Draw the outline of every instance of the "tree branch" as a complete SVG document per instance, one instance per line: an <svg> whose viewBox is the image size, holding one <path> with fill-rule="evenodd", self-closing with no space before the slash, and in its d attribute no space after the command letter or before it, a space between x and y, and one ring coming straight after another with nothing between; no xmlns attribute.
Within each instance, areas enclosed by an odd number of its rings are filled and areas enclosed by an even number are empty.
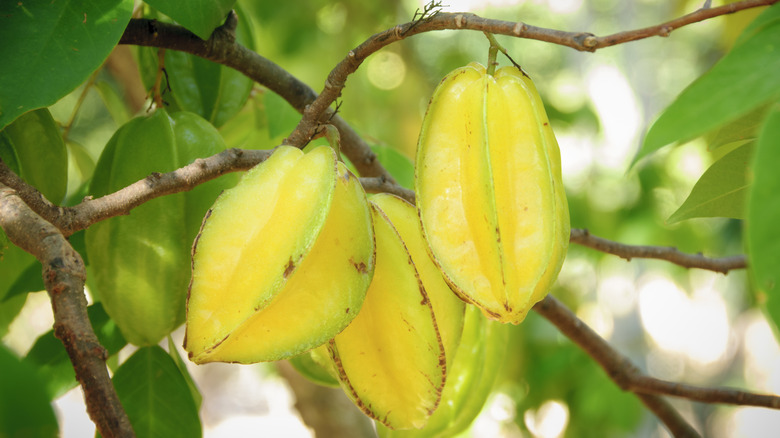
<svg viewBox="0 0 780 438"><path fill-rule="evenodd" d="M152 199L169 194L190 190L200 184L229 172L246 170L262 162L271 154L271 150L252 150L230 149L210 157L199 159L189 165L168 173L155 173L118 191L96 199L86 199L74 207L59 207L49 202L33 187L27 184L0 160L0 182L16 190L17 194L36 213L57 227L66 237L97 222L116 216L129 214L132 209ZM570 241L603 252L615 255L630 261L634 258L649 258L663 260L688 268L698 268L726 274L730 270L747 268L745 255L717 258L709 258L699 254L688 254L671 247L628 245L591 235L587 229L572 229ZM414 204L416 193L382 177L366 177L359 180L368 193L392 193Z"/></svg>
<svg viewBox="0 0 780 438"><path fill-rule="evenodd" d="M84 264L80 256L70 245L57 228L34 213L12 189L0 182L0 224L11 242L35 256L42 263L44 284L50 296L55 319L53 334L62 341L74 366L76 376L84 391L88 413L102 435L106 437L135 437L133 430L111 382L105 363L107 352L100 344L89 322L86 309L87 303L83 292L86 275Z"/></svg>
<svg viewBox="0 0 780 438"><path fill-rule="evenodd" d="M572 229L570 241L574 243L607 253L616 255L629 261L635 258L647 258L664 260L686 268L698 268L726 274L731 270L738 269L745 269L747 265L746 257L742 255L718 258L708 258L700 254L690 254L681 252L673 247L630 245L612 241L591 235L587 229Z"/></svg>
<svg viewBox="0 0 780 438"><path fill-rule="evenodd" d="M780 410L780 396L757 394L729 388L707 388L661 380L643 374L635 364L613 348L602 338L552 295L548 295L544 300L534 306L534 310L554 324L561 332L573 341L599 364L607 374L621 389L636 393L647 407L657 414L675 436L698 436L688 434L695 431L676 414L658 395L668 395L706 403L720 403L766 407Z"/></svg>
<svg viewBox="0 0 780 438"><path fill-rule="evenodd" d="M231 14L225 25L215 30L208 41L204 41L181 26L147 19L131 19L119 43L179 50L222 64L235 69L284 98L293 108L302 113L308 104L314 101L317 96L315 91L276 64L236 42L233 30L235 25L235 16ZM393 177L382 167L366 142L338 115L333 116L331 111L325 111L322 119L338 128L341 140L341 151L348 156L360 174L367 177L380 176L394 182Z"/></svg>
<svg viewBox="0 0 780 438"><path fill-rule="evenodd" d="M672 30L697 22L746 9L773 4L779 0L745 0L714 8L703 8L682 17L655 26L598 37L588 32L569 32L532 26L522 22L513 22L483 18L471 13L450 13L436 12L432 14L425 14L418 20L399 25L374 35L351 51L328 75L322 92L303 112L303 117L288 139L289 144L301 147L308 141L322 116L334 101L339 97L349 75L355 72L368 56L390 44L421 33L440 30L468 29L548 42L572 48L577 50L593 52L598 49L654 36L669 36Z"/></svg>

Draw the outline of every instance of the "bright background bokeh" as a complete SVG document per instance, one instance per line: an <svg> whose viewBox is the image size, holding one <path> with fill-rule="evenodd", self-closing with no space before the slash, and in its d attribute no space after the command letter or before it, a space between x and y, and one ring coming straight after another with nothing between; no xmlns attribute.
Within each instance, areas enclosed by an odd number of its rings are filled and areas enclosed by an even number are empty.
<svg viewBox="0 0 780 438"><path fill-rule="evenodd" d="M630 164L650 123L675 96L726 52L739 32L759 11L750 11L676 29L668 38L653 38L586 53L546 43L497 36L534 80L545 102L560 145L564 180L569 199L573 226L622 243L670 246L715 257L742 253L742 222L725 219L693 219L674 224L665 222L713 159L703 140L662 150L632 168ZM625 260L573 245L553 293L642 370L655 377L705 386L733 386L759 392L780 393L780 348L762 313L757 309L744 270L722 274L679 268L663 261ZM595 363L539 316L532 313L522 325L513 329L506 364L494 393L466 437L665 437L669 434L633 395L619 390ZM486 62L488 42L479 31L441 31L415 36L375 53L349 78L340 101L342 115L370 144L389 146L412 159L422 117L434 87L448 71L472 61ZM284 2L238 1L254 23L257 51L319 91L330 69L352 49L372 34L410 20L416 9L425 6L417 0L399 0L386 2L301 0L293 8ZM274 364L247 366L213 364L189 367L204 396L201 414L206 437L276 436L293 437L312 436L294 407L296 398ZM656 24L699 8L702 1L620 0L449 0L443 10L472 12L488 17L571 31L587 31L599 35ZM780 428L780 412L766 409L703 404L673 399L672 403L705 437L771 437ZM116 126L93 91L89 92L70 135L97 157ZM22 355L38 335L50 329L53 317L45 293L32 294L4 341ZM81 392L77 388L56 402L64 437L90 436L94 429L84 411ZM286 135L260 122L251 135L238 135L230 123L223 128L224 137L256 142L252 147L271 148ZM259 89L244 111L285 112L278 102ZM77 90L51 109L56 119L65 124L81 91ZM110 74L101 72L102 81L117 81ZM295 126L294 114L280 123ZM180 330L173 339L181 345Z"/></svg>

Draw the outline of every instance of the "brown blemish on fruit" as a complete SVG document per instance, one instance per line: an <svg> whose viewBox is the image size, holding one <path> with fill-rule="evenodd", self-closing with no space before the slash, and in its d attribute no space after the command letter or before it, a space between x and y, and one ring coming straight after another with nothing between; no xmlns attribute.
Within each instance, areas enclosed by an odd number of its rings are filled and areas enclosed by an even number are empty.
<svg viewBox="0 0 780 438"><path fill-rule="evenodd" d="M292 259L293 258L290 258L287 265L286 264L285 269L283 273L283 279L287 279L290 274L292 273L295 268L295 265Z"/></svg>
<svg viewBox="0 0 780 438"><path fill-rule="evenodd" d="M356 262L353 258L350 258L350 262L359 273L364 274L364 275L368 273L368 268L365 262L361 261L360 262Z"/></svg>
<svg viewBox="0 0 780 438"><path fill-rule="evenodd" d="M346 308L346 312L344 313L348 314L350 310L350 308Z"/></svg>

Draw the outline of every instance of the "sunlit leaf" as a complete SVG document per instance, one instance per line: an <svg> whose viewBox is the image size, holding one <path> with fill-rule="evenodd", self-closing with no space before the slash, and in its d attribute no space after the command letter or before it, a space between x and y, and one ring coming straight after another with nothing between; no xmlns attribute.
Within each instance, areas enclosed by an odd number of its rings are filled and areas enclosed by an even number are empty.
<svg viewBox="0 0 780 438"><path fill-rule="evenodd" d="M749 260L749 267L754 280L754 284L760 295L765 296L769 314L776 326L780 328L780 300L778 284L780 280L780 221L780 173L777 169L777 165L780 161L780 112L780 106L775 105L765 121L758 139L752 167L754 176L748 199L747 218L747 245Z"/></svg>
<svg viewBox="0 0 780 438"><path fill-rule="evenodd" d="M752 144L747 144L740 147L729 153L713 164L701 177L694 186L689 196L679 208L668 218L667 223L674 223L686 219L698 217L726 217L740 219L744 218L745 204L748 188L747 175L749 163L752 151Z"/></svg>
<svg viewBox="0 0 780 438"><path fill-rule="evenodd" d="M159 346L141 347L117 370L113 378L114 385L120 400L138 437L185 438L201 436L201 427L197 409L186 381L173 359Z"/></svg>
<svg viewBox="0 0 780 438"><path fill-rule="evenodd" d="M42 381L32 366L21 361L0 344L0 437L30 437L41 438L58 436L58 425L54 412L45 392Z"/></svg>
<svg viewBox="0 0 780 438"><path fill-rule="evenodd" d="M94 0L90 1L66 0L34 0L30 1L0 1L0 59L3 65L0 69L0 128L4 127L20 115L33 109L50 105L73 90L101 65L118 42L129 21L134 4L133 0Z"/></svg>
<svg viewBox="0 0 780 438"><path fill-rule="evenodd" d="M232 8L236 0L190 0L186 2L186 5L179 0L145 0L148 4L167 15L192 32L202 39L207 40L215 29L223 23L227 15Z"/></svg>
<svg viewBox="0 0 780 438"><path fill-rule="evenodd" d="M780 97L780 46L780 20L772 20L763 23L751 37L736 46L709 71L694 82L664 111L650 129L636 160L670 143L687 141L729 122L765 103ZM765 14L777 14L780 9L779 3L766 11L759 19Z"/></svg>

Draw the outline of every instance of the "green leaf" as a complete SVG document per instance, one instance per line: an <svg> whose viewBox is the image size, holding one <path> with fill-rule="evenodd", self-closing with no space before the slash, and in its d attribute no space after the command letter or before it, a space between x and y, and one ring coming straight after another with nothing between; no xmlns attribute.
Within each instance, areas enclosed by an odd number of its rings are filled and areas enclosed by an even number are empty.
<svg viewBox="0 0 780 438"><path fill-rule="evenodd" d="M53 410L44 390L43 383L33 367L22 362L2 345L0 345L0 437L58 437L58 424Z"/></svg>
<svg viewBox="0 0 780 438"><path fill-rule="evenodd" d="M202 396L199 389L189 373L185 363L179 354L173 341L170 335L167 337L169 354L175 363L185 380L191 393L197 409L199 409L202 403Z"/></svg>
<svg viewBox="0 0 780 438"><path fill-rule="evenodd" d="M780 7L777 6L771 7L757 17L744 29L735 42L735 46L740 45L747 41L766 27L776 25L780 20Z"/></svg>
<svg viewBox="0 0 780 438"><path fill-rule="evenodd" d="M36 367L40 376L41 381L45 382L45 388L49 398L53 400L64 394L77 385L73 366L61 341L55 337L53 331L49 331L38 338L32 348L23 361ZM97 303L88 308L88 316L100 343L107 351L110 356L116 354L127 344L116 325L106 314L101 305Z"/></svg>
<svg viewBox="0 0 780 438"><path fill-rule="evenodd" d="M196 113L217 127L221 126L238 113L245 104L254 85L254 81L236 70L188 53L168 49L164 55L165 79L169 88L162 96L169 112L186 111ZM147 88L151 89L155 83L158 71L158 49L151 47L139 47L139 60L142 77ZM253 24L249 20L247 14L243 14L236 4L236 11L238 15L238 25L235 32L237 42L252 50L254 46ZM171 19L151 9L145 16L162 21L167 21Z"/></svg>
<svg viewBox="0 0 780 438"><path fill-rule="evenodd" d="M129 121L132 117L130 110L122 97L112 84L104 80L97 80L94 85L107 109L115 123L120 126Z"/></svg>
<svg viewBox="0 0 780 438"><path fill-rule="evenodd" d="M160 438L201 437L201 427L197 409L186 381L172 358L160 346L151 346L138 349L118 370L112 379L120 400L125 409L138 438L162 437Z"/></svg>
<svg viewBox="0 0 780 438"><path fill-rule="evenodd" d="M747 216L747 246L749 261L749 268L759 295L765 295L768 312L776 327L780 327L780 290L777 285L780 281L780 211L780 199L777 195L780 191L780 174L777 170L777 164L780 160L780 109L780 105L775 105L766 119L759 136L752 164L754 176L748 199Z"/></svg>
<svg viewBox="0 0 780 438"><path fill-rule="evenodd" d="M130 19L134 2L130 0L95 0L86 2L77 0L33 0L29 1L0 1L0 58L4 64L0 72L0 128L4 127L20 115L33 109L51 105L81 84L103 63L119 40ZM188 7L181 10L199 11Z"/></svg>
<svg viewBox="0 0 780 438"><path fill-rule="evenodd" d="M769 106L767 105L762 105L731 122L714 131L708 141L708 150L713 151L727 145L731 145L737 143L744 143L753 140L757 137L759 129Z"/></svg>
<svg viewBox="0 0 780 438"><path fill-rule="evenodd" d="M372 145L371 149L376 154L379 161L397 181L401 186L412 190L414 183L414 165L411 160L396 149L385 145Z"/></svg>
<svg viewBox="0 0 780 438"><path fill-rule="evenodd" d="M277 94L269 90L265 90L263 94L264 98L264 104L266 111L268 127L269 137L273 140L279 136L288 134L296 127L298 122L302 117L290 104Z"/></svg>
<svg viewBox="0 0 780 438"><path fill-rule="evenodd" d="M93 172L96 164L95 161L87 151L85 147L75 142L69 141L66 144L68 149L69 155L75 165L75 170L82 181L89 179Z"/></svg>
<svg viewBox="0 0 780 438"><path fill-rule="evenodd" d="M18 295L7 300L4 299L11 287L25 270L30 266L35 265L39 271L39 276L41 271L41 265L37 262L33 256L11 243L3 252L2 258L0 258L0 338L4 336L8 331L9 326L21 310L26 300L26 295Z"/></svg>
<svg viewBox="0 0 780 438"><path fill-rule="evenodd" d="M145 2L156 9L170 17L202 39L207 40L215 29L222 24L233 6L236 0L190 0L183 4L180 0L146 0Z"/></svg>
<svg viewBox="0 0 780 438"><path fill-rule="evenodd" d="M674 223L686 219L698 217L725 217L743 219L745 210L745 201L749 186L747 180L748 168L752 151L752 144L746 144L727 154L708 168L694 186L689 196L679 208L667 219L667 223Z"/></svg>
<svg viewBox="0 0 780 438"><path fill-rule="evenodd" d="M266 111L262 100L262 96L258 94L250 97L247 103L242 110L220 127L219 130L223 137L228 148L255 149L269 149L277 145L270 142L267 124Z"/></svg>
<svg viewBox="0 0 780 438"><path fill-rule="evenodd" d="M36 188L48 199L54 203L58 203L62 201L65 195L67 186L68 157L66 148L58 127L47 109L40 109L23 115L0 131L0 157L6 162L14 163L15 169L20 177Z"/></svg>
<svg viewBox="0 0 780 438"><path fill-rule="evenodd" d="M780 97L780 43L780 20L772 20L761 25L750 38L735 47L727 54L708 72L692 83L661 115L649 130L642 147L634 161L668 144L690 140L738 117L764 104ZM767 10L759 19L765 14L777 14L780 9L779 4Z"/></svg>
<svg viewBox="0 0 780 438"><path fill-rule="evenodd" d="M33 263L21 272L14 282L7 291L5 297L0 302L1 304L16 296L26 294L30 292L35 292L45 290L45 287L43 283L41 263Z"/></svg>

